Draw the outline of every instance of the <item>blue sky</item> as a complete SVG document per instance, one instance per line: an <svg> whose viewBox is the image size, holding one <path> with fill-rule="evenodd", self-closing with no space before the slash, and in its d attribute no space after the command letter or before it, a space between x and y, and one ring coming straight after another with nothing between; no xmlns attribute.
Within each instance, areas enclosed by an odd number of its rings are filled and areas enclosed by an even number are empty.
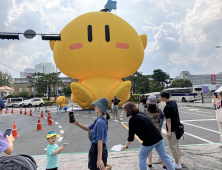
<svg viewBox="0 0 222 170"><path fill-rule="evenodd" d="M222 49L214 48L218 45L222 45L222 0L140 0L117 0L117 10L113 12L125 20L133 26L139 34L147 34L148 42L143 63L139 70L146 74L152 74L154 69L161 69L174 77L179 75L180 71L188 70L192 74L215 74L222 71L221 67L222 61ZM87 12L98 11L103 8L108 0L15 0L5 0L0 7L0 32L23 32L28 29L33 29L38 33L59 33L65 25L78 16ZM34 65L43 62L54 62L52 53L47 41L42 41L40 36L30 40L26 39L20 34L20 41L4 40L0 40L0 61L8 65L18 71L22 71L26 68L34 67ZM19 73L11 70L0 64L0 70L10 72L14 78L19 77Z"/></svg>

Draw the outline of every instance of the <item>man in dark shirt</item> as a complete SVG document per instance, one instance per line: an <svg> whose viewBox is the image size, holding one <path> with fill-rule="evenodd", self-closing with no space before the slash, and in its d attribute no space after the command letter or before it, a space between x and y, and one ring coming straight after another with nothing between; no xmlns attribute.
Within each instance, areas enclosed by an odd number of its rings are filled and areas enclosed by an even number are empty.
<svg viewBox="0 0 222 170"><path fill-rule="evenodd" d="M166 118L166 123L167 135L170 149L173 155L175 161L174 165L175 169L180 169L182 168L181 163L180 157L181 157L179 145L179 141L176 137L176 133L175 133L177 129L180 124L180 121L178 109L176 102L169 99L170 95L169 92L165 91L163 91L160 93L161 99L163 102L166 102L166 105L163 111Z"/></svg>

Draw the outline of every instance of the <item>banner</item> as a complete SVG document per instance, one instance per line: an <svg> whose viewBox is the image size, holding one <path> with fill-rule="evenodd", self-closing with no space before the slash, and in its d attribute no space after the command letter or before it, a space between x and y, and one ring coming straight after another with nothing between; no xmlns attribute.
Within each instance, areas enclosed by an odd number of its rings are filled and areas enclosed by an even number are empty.
<svg viewBox="0 0 222 170"><path fill-rule="evenodd" d="M213 74L211 76L211 84L216 84L216 76L217 75Z"/></svg>
<svg viewBox="0 0 222 170"><path fill-rule="evenodd" d="M208 86L202 86L203 92L204 93L208 93Z"/></svg>
<svg viewBox="0 0 222 170"><path fill-rule="evenodd" d="M215 87L215 91L221 87L217 86Z"/></svg>

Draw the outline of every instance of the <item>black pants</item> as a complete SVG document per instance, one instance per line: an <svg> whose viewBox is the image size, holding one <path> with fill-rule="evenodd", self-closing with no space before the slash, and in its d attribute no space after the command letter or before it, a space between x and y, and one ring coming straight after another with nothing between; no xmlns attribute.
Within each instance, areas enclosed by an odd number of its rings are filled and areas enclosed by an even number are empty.
<svg viewBox="0 0 222 170"><path fill-rule="evenodd" d="M90 170L99 170L99 168L97 168L97 163L98 149L98 145L97 143L93 143L92 142L91 147L89 151L89 154L88 167ZM107 164L108 153L107 149L106 144L103 143L102 156L102 160L104 164L105 168Z"/></svg>
<svg viewBox="0 0 222 170"><path fill-rule="evenodd" d="M45 169L48 170L58 170L58 167L50 169Z"/></svg>

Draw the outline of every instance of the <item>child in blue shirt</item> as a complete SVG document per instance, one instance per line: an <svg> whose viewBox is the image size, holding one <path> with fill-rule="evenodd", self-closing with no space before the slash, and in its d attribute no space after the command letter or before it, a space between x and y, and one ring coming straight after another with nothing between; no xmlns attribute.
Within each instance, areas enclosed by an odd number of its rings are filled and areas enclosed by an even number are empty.
<svg viewBox="0 0 222 170"><path fill-rule="evenodd" d="M57 135L55 131L53 131L49 132L46 136L47 140L49 143L49 145L47 147L47 159L46 170L57 170L58 168L58 154L60 154L64 148L68 143L64 143L60 148L56 143L55 145Z"/></svg>

